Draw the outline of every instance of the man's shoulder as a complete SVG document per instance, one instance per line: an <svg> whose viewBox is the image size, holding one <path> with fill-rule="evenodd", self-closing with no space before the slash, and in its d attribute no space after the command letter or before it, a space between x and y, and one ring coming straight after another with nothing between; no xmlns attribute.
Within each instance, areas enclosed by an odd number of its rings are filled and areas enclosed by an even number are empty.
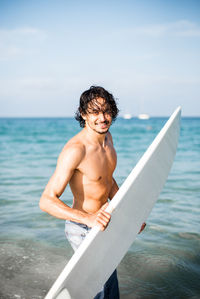
<svg viewBox="0 0 200 299"><path fill-rule="evenodd" d="M85 155L85 146L83 142L80 141L82 140L78 137L78 133L77 135L71 138L65 145L62 151L61 150L60 158L64 160L66 159L68 160L69 158L75 161L80 162L83 158Z"/></svg>
<svg viewBox="0 0 200 299"><path fill-rule="evenodd" d="M109 130L106 134L107 138L112 138L112 136Z"/></svg>
<svg viewBox="0 0 200 299"><path fill-rule="evenodd" d="M78 133L77 135L71 138L66 144L63 149L64 153L65 151L69 152L67 151L72 151L76 153L76 154L80 153L84 153L85 151L85 146L80 137Z"/></svg>
<svg viewBox="0 0 200 299"><path fill-rule="evenodd" d="M109 142L110 141L113 145L113 141L111 133L108 131L106 135L106 136Z"/></svg>

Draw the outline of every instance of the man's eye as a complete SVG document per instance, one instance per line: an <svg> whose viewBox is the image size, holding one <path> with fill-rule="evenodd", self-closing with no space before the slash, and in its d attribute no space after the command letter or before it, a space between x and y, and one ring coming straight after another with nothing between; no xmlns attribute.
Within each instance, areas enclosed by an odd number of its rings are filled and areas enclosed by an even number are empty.
<svg viewBox="0 0 200 299"><path fill-rule="evenodd" d="M107 114L111 115L111 111L112 110L108 109L104 112Z"/></svg>
<svg viewBox="0 0 200 299"><path fill-rule="evenodd" d="M94 111L93 109L92 114L96 114L95 115L99 114L99 111L95 110Z"/></svg>
<svg viewBox="0 0 200 299"><path fill-rule="evenodd" d="M86 113L91 114L98 114L100 112L96 110L90 110Z"/></svg>

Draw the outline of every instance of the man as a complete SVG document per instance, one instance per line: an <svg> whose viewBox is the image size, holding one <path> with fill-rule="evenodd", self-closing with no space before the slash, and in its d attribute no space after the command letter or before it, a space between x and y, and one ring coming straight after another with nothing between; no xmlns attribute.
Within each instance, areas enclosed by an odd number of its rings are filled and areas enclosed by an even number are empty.
<svg viewBox="0 0 200 299"><path fill-rule="evenodd" d="M108 204L108 200L112 200L118 189L117 183L112 176L116 166L117 158L112 139L109 129L112 123L116 118L119 111L112 94L101 87L92 86L81 95L80 100L80 105L77 112L76 117L83 129L65 145L58 159L56 170L47 185L40 200L40 208L44 211L58 218L66 219L66 235L74 250L76 250L91 228L98 225L102 231L106 229L111 217L105 210ZM114 272L104 286L102 291L94 298L111 298L115 299L119 298L119 292L116 271ZM69 182L73 196L73 204L71 208L59 199Z"/></svg>

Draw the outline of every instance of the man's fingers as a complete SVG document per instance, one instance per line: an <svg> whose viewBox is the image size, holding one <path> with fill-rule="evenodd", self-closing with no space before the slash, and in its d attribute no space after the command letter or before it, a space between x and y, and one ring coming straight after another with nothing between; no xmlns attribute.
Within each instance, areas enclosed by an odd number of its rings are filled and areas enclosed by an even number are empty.
<svg viewBox="0 0 200 299"><path fill-rule="evenodd" d="M104 204L99 211L99 213L105 216L110 219L111 216L110 213L106 212L105 210L109 204L108 202Z"/></svg>
<svg viewBox="0 0 200 299"><path fill-rule="evenodd" d="M109 203L107 201L101 208L102 211L104 211L107 207Z"/></svg>
<svg viewBox="0 0 200 299"><path fill-rule="evenodd" d="M96 220L100 226L101 230L104 230L107 226L110 220L111 216L110 214L105 212L106 211L100 211L97 216Z"/></svg>
<svg viewBox="0 0 200 299"><path fill-rule="evenodd" d="M111 216L108 212L105 211L105 210L107 207L109 203L107 201L100 209L96 214L95 218L96 225L98 225L102 231L106 228L110 220Z"/></svg>
<svg viewBox="0 0 200 299"><path fill-rule="evenodd" d="M101 210L102 211L99 211L98 215L102 215L103 217L110 218L111 217L110 213L106 212Z"/></svg>
<svg viewBox="0 0 200 299"><path fill-rule="evenodd" d="M146 223L143 223L140 229L139 234L143 231L146 226Z"/></svg>
<svg viewBox="0 0 200 299"><path fill-rule="evenodd" d="M111 217L110 214L106 213L99 213L97 216L98 221L99 221L106 224L109 222Z"/></svg>

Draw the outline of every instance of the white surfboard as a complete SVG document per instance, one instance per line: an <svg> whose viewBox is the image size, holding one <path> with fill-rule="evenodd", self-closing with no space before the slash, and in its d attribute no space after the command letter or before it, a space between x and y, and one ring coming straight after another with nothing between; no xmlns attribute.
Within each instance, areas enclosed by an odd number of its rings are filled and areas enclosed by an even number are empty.
<svg viewBox="0 0 200 299"><path fill-rule="evenodd" d="M111 220L107 228L104 232L100 231L98 227L94 227L74 254L48 293L45 299L92 299L99 292L106 281L118 265L137 236L143 222L145 222L153 207L164 185L174 160L179 136L181 108L178 107L157 136L124 182L108 206L106 211L112 214Z"/></svg>

